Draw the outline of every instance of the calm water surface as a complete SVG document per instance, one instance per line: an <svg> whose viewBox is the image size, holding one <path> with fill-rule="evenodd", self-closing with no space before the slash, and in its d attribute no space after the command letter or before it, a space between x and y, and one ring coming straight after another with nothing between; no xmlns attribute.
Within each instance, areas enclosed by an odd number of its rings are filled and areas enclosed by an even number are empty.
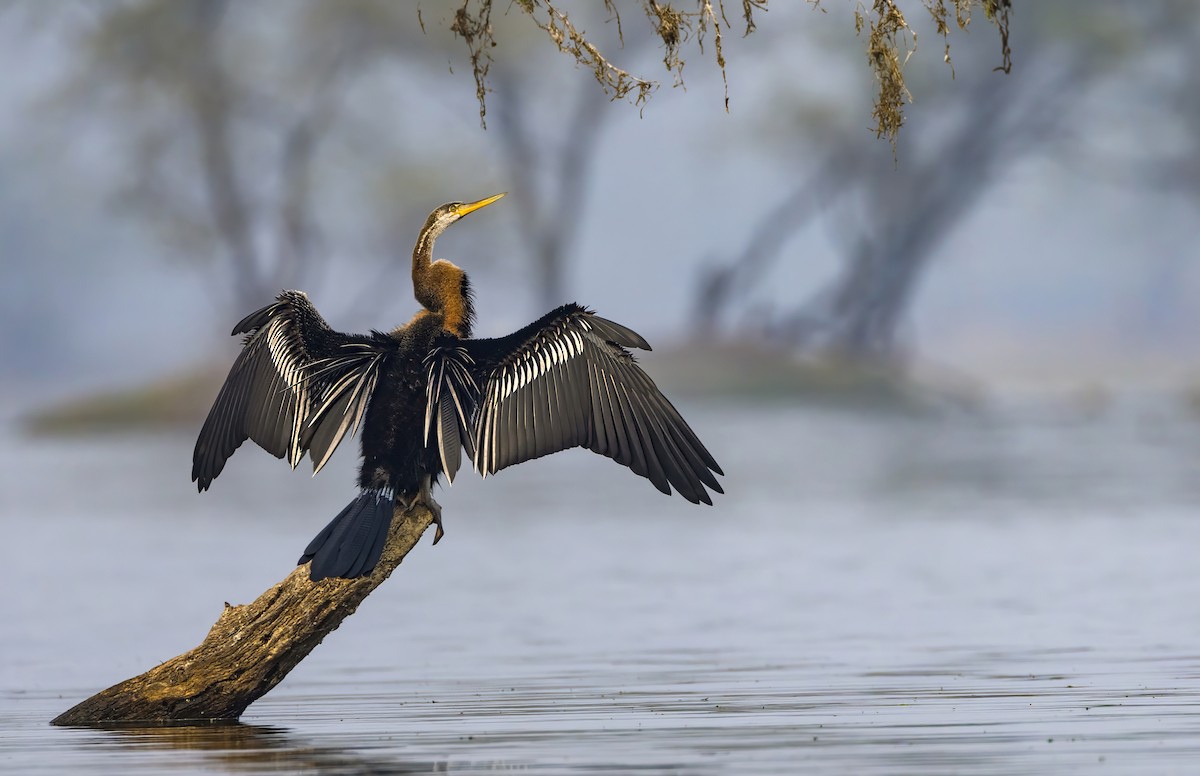
<svg viewBox="0 0 1200 776"><path fill-rule="evenodd" d="M0 440L0 585L0 770L15 773L467 773L495 771L729 773L1198 773L1200 754L1200 423L1163 405L1128 403L1093 418L1015 408L985 415L932 418L860 417L807 410L690 408L689 415L726 469L729 494L711 509L667 498L611 463L582 451L536 462L482 482L467 476L441 495L448 535L436 549L424 542L362 608L236 725L118 730L56 730L46 721L77 701L197 644L226 602L246 603L287 573L306 542L352 496L353 454L311 479L251 447L241 450L211 492L198 496L189 482L191 438L167 436L66 441L24 439L9 429Z"/></svg>

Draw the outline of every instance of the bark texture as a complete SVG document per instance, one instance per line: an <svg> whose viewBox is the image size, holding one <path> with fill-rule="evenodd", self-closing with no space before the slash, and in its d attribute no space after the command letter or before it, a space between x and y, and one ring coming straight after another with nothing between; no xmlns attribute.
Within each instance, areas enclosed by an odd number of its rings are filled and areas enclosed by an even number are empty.
<svg viewBox="0 0 1200 776"><path fill-rule="evenodd" d="M228 605L199 646L91 697L51 720L54 725L89 725L118 722L149 722L166 723L190 720L236 720L250 704L272 689L340 623L355 611L362 600L392 573L432 522L432 515L422 507L406 513L397 508L381 560L372 574L355 580L327 579L314 583L308 579L309 564L296 567L288 576L247 605Z"/></svg>

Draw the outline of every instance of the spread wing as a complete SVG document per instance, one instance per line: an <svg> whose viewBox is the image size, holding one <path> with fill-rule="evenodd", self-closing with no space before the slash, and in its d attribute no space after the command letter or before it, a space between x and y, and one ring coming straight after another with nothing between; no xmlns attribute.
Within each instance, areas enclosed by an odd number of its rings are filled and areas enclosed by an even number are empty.
<svg viewBox="0 0 1200 776"><path fill-rule="evenodd" d="M360 423L388 349L384 338L342 334L331 329L302 291L285 291L271 304L246 317L234 327L233 334L246 334L245 342L202 427L194 450L192 478L203 492L220 473L229 457L248 437L278 458L287 458L293 469L310 449L315 473L325 464L348 430Z"/></svg>
<svg viewBox="0 0 1200 776"><path fill-rule="evenodd" d="M645 340L633 331L576 305L565 305L510 336L492 340L467 340L462 343L474 361L479 394L471 429L475 466L484 476L515 464L579 445L610 458L649 479L661 492L670 494L672 487L691 502L712 504L709 490L724 492L714 475L724 473L673 405L662 394L626 348L650 349Z"/></svg>

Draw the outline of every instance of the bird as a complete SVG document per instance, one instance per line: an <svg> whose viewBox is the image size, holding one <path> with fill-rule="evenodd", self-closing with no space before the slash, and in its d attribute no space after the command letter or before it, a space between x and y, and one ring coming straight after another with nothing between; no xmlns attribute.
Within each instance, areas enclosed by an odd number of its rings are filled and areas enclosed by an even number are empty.
<svg viewBox="0 0 1200 776"><path fill-rule="evenodd" d="M287 290L233 326L232 336L244 335L243 345L201 428L193 453L192 479L200 492L207 490L246 438L296 468L307 453L316 476L348 433L360 436L359 492L306 547L297 564L310 563L309 579L355 578L370 574L380 559L395 509L428 508L436 525L434 545L444 536L442 509L431 493L441 474L451 484L465 456L484 478L516 464L574 447L584 447L624 465L668 496L674 491L692 503L713 504L710 492L724 493L717 476L725 473L682 416L640 367L630 349L651 350L641 335L574 302L562 305L514 333L496 338L473 338L473 291L466 272L451 262L433 258L435 241L450 225L504 197L503 193L472 202L450 202L434 209L420 231L412 255L412 285L420 309L409 321L387 332L348 334L331 329L303 291Z"/></svg>

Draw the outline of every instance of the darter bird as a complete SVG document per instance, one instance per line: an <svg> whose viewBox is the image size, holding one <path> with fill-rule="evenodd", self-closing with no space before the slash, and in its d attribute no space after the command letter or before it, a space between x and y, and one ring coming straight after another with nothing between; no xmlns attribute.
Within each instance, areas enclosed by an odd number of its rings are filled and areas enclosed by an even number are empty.
<svg viewBox="0 0 1200 776"><path fill-rule="evenodd" d="M493 339L472 339L472 292L465 271L445 260L432 260L435 239L453 222L502 198L503 193L471 203L448 203L432 211L419 234L411 261L414 295L423 308L407 323L387 333L347 334L332 330L302 291L283 291L273 303L245 317L231 332L245 335L244 344L203 425L194 450L192 478L204 492L247 437L294 468L308 452L316 474L348 433L360 433L362 462L358 481L360 492L308 545L298 563L311 562L310 579L358 577L370 573L379 561L396 505L408 510L420 504L430 509L437 527L434 544L443 536L441 509L430 492L439 475L452 482L465 453L481 475L578 445L610 458L646 478L665 494L676 491L690 502L712 504L709 491L724 492L715 476L724 472L687 423L635 361L628 348L651 349L640 335L577 304L565 304L511 335Z"/></svg>

